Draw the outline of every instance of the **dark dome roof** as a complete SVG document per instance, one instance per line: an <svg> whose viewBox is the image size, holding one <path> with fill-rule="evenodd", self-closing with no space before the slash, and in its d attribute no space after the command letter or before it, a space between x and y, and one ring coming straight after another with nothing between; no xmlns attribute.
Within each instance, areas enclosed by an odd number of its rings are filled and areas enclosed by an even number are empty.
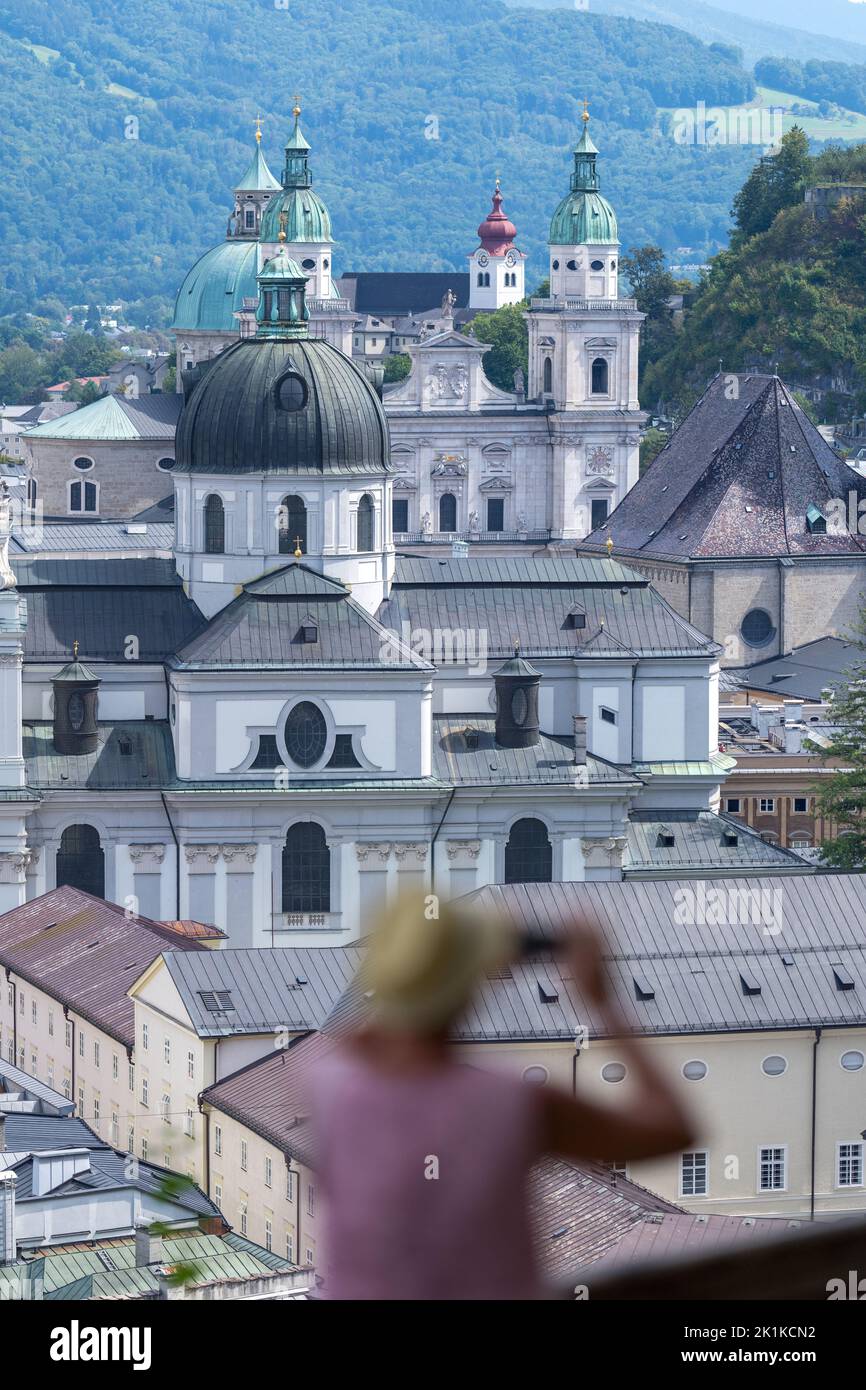
<svg viewBox="0 0 866 1390"><path fill-rule="evenodd" d="M389 443L388 426L380 400L368 380L349 358L325 340L302 338L257 338L240 341L220 355L195 387L181 413L177 428L175 472L226 474L266 472L276 474L388 474ZM279 405L280 385L288 377L287 397L291 409Z"/></svg>

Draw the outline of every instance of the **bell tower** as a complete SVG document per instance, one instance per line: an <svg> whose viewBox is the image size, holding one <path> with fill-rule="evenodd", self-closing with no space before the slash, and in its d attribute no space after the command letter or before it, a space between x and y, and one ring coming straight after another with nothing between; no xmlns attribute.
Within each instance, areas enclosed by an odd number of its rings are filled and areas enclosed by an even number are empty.
<svg viewBox="0 0 866 1390"><path fill-rule="evenodd" d="M524 268L525 254L515 247L516 228L504 213L500 182L497 175L491 210L476 230L481 244L469 257L470 281L469 309L485 311L493 311L507 304L519 303L524 297Z"/></svg>

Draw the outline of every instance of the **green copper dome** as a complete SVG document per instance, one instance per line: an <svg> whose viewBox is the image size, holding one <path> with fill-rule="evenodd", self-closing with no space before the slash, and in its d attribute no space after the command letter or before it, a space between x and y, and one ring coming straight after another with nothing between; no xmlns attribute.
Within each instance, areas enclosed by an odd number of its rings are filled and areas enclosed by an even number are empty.
<svg viewBox="0 0 866 1390"><path fill-rule="evenodd" d="M571 177L571 189L556 209L550 227L549 243L553 245L609 244L618 242L618 229L616 215L611 205L599 192L599 182L596 164L598 151L589 135L586 116L583 134L574 152L574 170Z"/></svg>
<svg viewBox="0 0 866 1390"><path fill-rule="evenodd" d="M309 164L309 147L300 129L299 123L300 107L294 108L295 124L285 149L286 159L282 177L281 191L272 198L262 216L260 239L265 242L332 242L332 234L329 214L324 204L312 190L312 174Z"/></svg>
<svg viewBox="0 0 866 1390"><path fill-rule="evenodd" d="M258 299L257 272L257 242L243 239L229 239L206 252L188 272L177 295L173 325L174 332L201 330L238 333L238 320L234 315L242 310L244 298Z"/></svg>

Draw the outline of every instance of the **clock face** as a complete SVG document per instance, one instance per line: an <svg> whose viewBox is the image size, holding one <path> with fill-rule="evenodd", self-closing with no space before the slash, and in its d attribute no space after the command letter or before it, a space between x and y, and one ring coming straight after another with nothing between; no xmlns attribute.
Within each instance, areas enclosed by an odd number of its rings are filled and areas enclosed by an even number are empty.
<svg viewBox="0 0 866 1390"><path fill-rule="evenodd" d="M488 256L486 252L483 251L478 254L477 259L477 263L481 266L486 266L488 263Z"/></svg>
<svg viewBox="0 0 866 1390"><path fill-rule="evenodd" d="M517 256L513 251L509 251L505 256L506 262L509 266L513 266L517 260Z"/></svg>

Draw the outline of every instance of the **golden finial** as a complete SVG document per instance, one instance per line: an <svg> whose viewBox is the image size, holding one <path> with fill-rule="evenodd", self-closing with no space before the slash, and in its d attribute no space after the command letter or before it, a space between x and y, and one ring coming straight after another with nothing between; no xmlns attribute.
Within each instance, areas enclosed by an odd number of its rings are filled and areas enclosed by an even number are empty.
<svg viewBox="0 0 866 1390"><path fill-rule="evenodd" d="M279 222L280 230L278 234L278 239L282 244L287 240L286 228L288 219L288 212L284 208L279 215Z"/></svg>
<svg viewBox="0 0 866 1390"><path fill-rule="evenodd" d="M501 181L499 171L496 172L495 181L496 191L498 192L500 191Z"/></svg>
<svg viewBox="0 0 866 1390"><path fill-rule="evenodd" d="M614 547L614 543L612 538L609 534L606 542L605 543L608 555L608 558L610 558L612 554Z"/></svg>
<svg viewBox="0 0 866 1390"><path fill-rule="evenodd" d="M255 138L258 144L262 139L261 118L259 114L256 115L256 125Z"/></svg>
<svg viewBox="0 0 866 1390"><path fill-rule="evenodd" d="M294 558L297 560L301 560L303 553L301 548L302 538L298 536L295 539L295 545Z"/></svg>
<svg viewBox="0 0 866 1390"><path fill-rule="evenodd" d="M583 103L584 111L583 109L582 120L586 125L590 120L588 99L584 98Z"/></svg>
<svg viewBox="0 0 866 1390"><path fill-rule="evenodd" d="M72 645L73 658L77 661L79 649L79 641L75 639Z"/></svg>
<svg viewBox="0 0 866 1390"><path fill-rule="evenodd" d="M293 116L297 119L301 113L300 98L297 92L294 96Z"/></svg>
<svg viewBox="0 0 866 1390"><path fill-rule="evenodd" d="M514 640L514 656L515 658L519 657L520 649L520 644L519 640Z"/></svg>

